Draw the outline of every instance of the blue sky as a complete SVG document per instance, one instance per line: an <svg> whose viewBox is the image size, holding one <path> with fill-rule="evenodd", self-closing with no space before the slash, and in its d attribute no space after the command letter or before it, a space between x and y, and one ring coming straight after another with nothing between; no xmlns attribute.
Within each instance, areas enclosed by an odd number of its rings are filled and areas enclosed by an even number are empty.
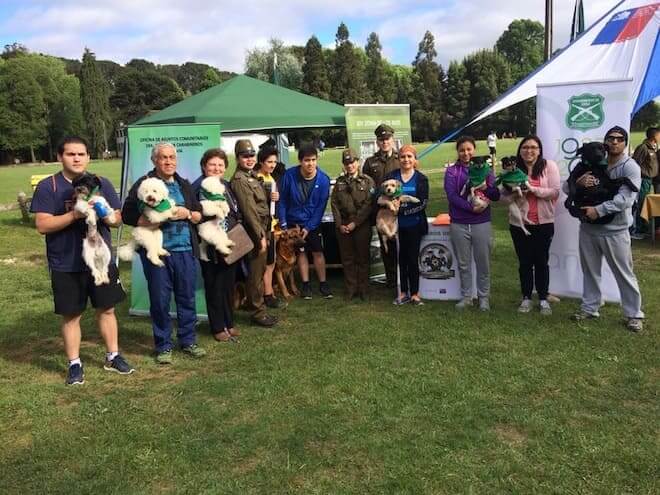
<svg viewBox="0 0 660 495"><path fill-rule="evenodd" d="M369 32L379 33L385 56L394 63L410 64L416 55L418 43L427 29L435 35L439 62L446 66L451 59L460 59L478 48L490 48L511 21L517 18L544 19L544 0L508 1L412 0L371 0L361 3L356 0L289 0L285 2L245 0L99 0L94 2L77 0L0 0L0 45L21 42L32 51L79 59L85 47L89 47L101 59L109 59L123 64L134 58L144 58L160 64L191 61L208 63L221 69L242 72L246 51L257 46L265 46L269 38L276 37L288 44L303 44L314 33L324 46L334 46L334 36L340 22L347 23L353 43L364 46ZM555 0L555 49L564 46L568 40L574 0ZM584 0L587 25L594 22L618 2L613 0Z"/></svg>

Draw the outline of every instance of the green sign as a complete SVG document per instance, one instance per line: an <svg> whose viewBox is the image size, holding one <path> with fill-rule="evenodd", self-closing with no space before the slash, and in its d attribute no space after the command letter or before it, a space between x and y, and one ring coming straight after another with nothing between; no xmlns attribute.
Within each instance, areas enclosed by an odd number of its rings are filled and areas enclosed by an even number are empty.
<svg viewBox="0 0 660 495"><path fill-rule="evenodd" d="M362 162L377 151L376 140L374 133L375 129L381 124L390 125L395 131L394 139L397 150L401 145L412 143L410 116L410 107L406 104L378 104L366 105L346 105L346 125L348 144L360 157Z"/></svg>
<svg viewBox="0 0 660 495"><path fill-rule="evenodd" d="M147 126L137 126L128 128L126 157L125 162L126 168L124 172L128 183L123 182L127 187L131 186L134 182L152 169L151 152L154 145L159 142L168 142L174 145L177 151L177 173L192 182L201 175L200 162L203 153L210 148L216 148L220 146L220 126L208 124L197 125ZM130 314L148 316L150 304L148 291L139 256L135 255L133 259L132 274ZM206 316L206 309L203 282L198 268L196 287L196 311L199 316ZM175 306L172 300L170 312L175 314ZM123 189L121 193L126 194L129 189Z"/></svg>
<svg viewBox="0 0 660 495"><path fill-rule="evenodd" d="M566 116L566 124L568 128L580 130L584 131L600 127L604 121L605 117L603 107L604 96L598 94L594 94L584 93L584 94L573 96L568 100L569 107Z"/></svg>

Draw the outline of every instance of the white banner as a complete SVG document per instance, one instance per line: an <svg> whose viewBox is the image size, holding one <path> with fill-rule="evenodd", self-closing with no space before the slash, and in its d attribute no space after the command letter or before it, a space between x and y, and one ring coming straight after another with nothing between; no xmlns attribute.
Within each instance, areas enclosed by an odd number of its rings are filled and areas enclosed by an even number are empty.
<svg viewBox="0 0 660 495"><path fill-rule="evenodd" d="M537 86L537 124L538 134L542 141L544 158L553 160L558 164L562 183L567 179L570 171L577 162L576 151L584 142L602 141L607 130L615 125L628 129L633 102L631 80L580 82ZM555 233L550 250L550 292L554 294L581 298L583 280L578 249L579 221L571 216L564 207L566 196L562 190L556 208ZM605 301L620 302L620 296L616 282L604 259L601 288ZM584 64L591 63L585 59Z"/></svg>
<svg viewBox="0 0 660 495"><path fill-rule="evenodd" d="M457 259L449 235L450 225L432 225L433 218L428 218L429 226L428 234L421 239L420 251L418 261L420 273L419 286L419 294L422 299L433 300L461 300L461 294L460 279ZM472 269L473 281L472 286L473 298L477 296L476 283L476 267L472 260Z"/></svg>

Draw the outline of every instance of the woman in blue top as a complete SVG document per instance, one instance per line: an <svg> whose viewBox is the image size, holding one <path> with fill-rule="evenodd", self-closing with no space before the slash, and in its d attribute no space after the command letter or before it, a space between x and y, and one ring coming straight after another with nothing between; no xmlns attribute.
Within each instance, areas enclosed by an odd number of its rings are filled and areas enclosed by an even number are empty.
<svg viewBox="0 0 660 495"><path fill-rule="evenodd" d="M403 145L399 151L400 168L389 173L385 178L398 180L402 185L402 194L419 198L419 203L401 203L398 215L398 230L399 246L398 259L400 278L400 291L393 304L400 305L410 302L414 305L422 305L423 303L419 295L419 270L418 261L421 239L428 231L428 226L425 209L428 201L429 193L429 185L427 177L418 170L417 154L415 148L411 145Z"/></svg>

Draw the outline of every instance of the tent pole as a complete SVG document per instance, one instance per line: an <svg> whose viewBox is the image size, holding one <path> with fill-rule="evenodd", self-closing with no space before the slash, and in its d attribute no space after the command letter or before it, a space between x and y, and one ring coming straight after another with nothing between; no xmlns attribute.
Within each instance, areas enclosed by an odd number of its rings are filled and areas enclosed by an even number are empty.
<svg viewBox="0 0 660 495"><path fill-rule="evenodd" d="M553 15L553 0L545 0L545 33L544 56L544 61L548 61L551 57L552 53L552 47Z"/></svg>

